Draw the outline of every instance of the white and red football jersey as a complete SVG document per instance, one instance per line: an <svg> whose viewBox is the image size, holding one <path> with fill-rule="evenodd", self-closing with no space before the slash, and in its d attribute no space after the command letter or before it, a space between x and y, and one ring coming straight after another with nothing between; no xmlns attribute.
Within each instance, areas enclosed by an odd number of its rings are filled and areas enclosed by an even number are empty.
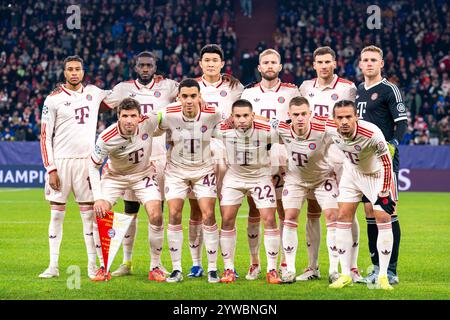
<svg viewBox="0 0 450 320"><path fill-rule="evenodd" d="M301 95L296 85L288 83L284 83L279 80L279 83L270 89L266 88L259 83L254 86L243 91L241 98L250 101L253 107L253 110L256 115L260 115L272 119L276 119L282 121L286 121L288 118L289 103L291 99Z"/></svg>
<svg viewBox="0 0 450 320"><path fill-rule="evenodd" d="M344 161L344 166L348 165L362 173L367 175L380 176L383 180L383 184L381 192L385 193L390 190L392 182L392 161L388 147L383 134L377 126L369 122L362 120L358 120L355 132L350 138L345 138L338 133L337 128L333 120L329 119L326 125L326 132L331 135L333 142L342 150L346 157Z"/></svg>
<svg viewBox="0 0 450 320"><path fill-rule="evenodd" d="M231 108L233 103L240 98L245 87L240 83L232 89L228 81L224 81L221 76L219 81L215 83L210 83L200 76L197 80L200 86L200 90L201 94L203 100L209 104L217 106L220 111L228 118L231 114Z"/></svg>
<svg viewBox="0 0 450 320"><path fill-rule="evenodd" d="M104 98L108 95L110 91L103 90L93 85L87 85L86 87L82 87L77 91L73 91L62 86L51 94L45 99L42 111L41 140L41 150L43 162L47 172L56 170L54 159L61 159L88 158L95 143L97 121L99 108Z"/></svg>
<svg viewBox="0 0 450 320"><path fill-rule="evenodd" d="M100 198L95 195L100 196L100 177L98 169L103 163L107 156L108 158L106 170L112 174L124 176L147 171L152 166L148 159L152 151L152 140L155 130L158 126L157 113L149 113L148 116L143 116L139 123L135 134L128 136L122 134L120 130L118 122L114 123L101 133L98 138L91 156L92 164L90 170L90 175L95 200Z"/></svg>
<svg viewBox="0 0 450 320"><path fill-rule="evenodd" d="M348 80L341 78L336 75L335 74L333 79L327 86L320 86L316 77L311 80L306 80L301 84L300 89L301 96L308 99L313 115L332 117L333 108L335 103L341 100L349 100L354 102L356 97L356 91L357 89L354 83Z"/></svg>
<svg viewBox="0 0 450 320"><path fill-rule="evenodd" d="M167 105L175 101L178 93L178 82L170 79L164 79L157 78L152 80L149 84L145 85L142 84L137 80L124 81L119 83L113 88L112 93L105 98L104 103L112 108L116 108L124 98L132 98L138 101L141 107L141 112L144 116L150 112L162 110ZM166 151L165 142L165 135L153 138L153 145L151 158L156 159L165 156Z"/></svg>
<svg viewBox="0 0 450 320"><path fill-rule="evenodd" d="M281 139L285 145L288 153L288 171L287 169L285 180L290 179L297 181L306 187L314 187L323 182L330 174L331 170L326 160L326 155L332 142L331 138L325 133L325 128L327 117L317 117L311 117L308 129L304 135L300 136L295 133L291 125L284 122L273 121L272 125L277 131Z"/></svg>
<svg viewBox="0 0 450 320"><path fill-rule="evenodd" d="M159 112L159 128L167 132L167 141L170 146L168 152L168 163L182 172L191 171L200 171L204 170L208 172L213 168L214 164L211 153L210 144L211 137L215 128L223 119L222 114L215 106L205 105L200 108L197 116L193 118L188 118L183 114L181 104L177 102L169 105Z"/></svg>
<svg viewBox="0 0 450 320"><path fill-rule="evenodd" d="M231 173L247 182L253 182L262 178L262 177L271 175L270 160L269 152L267 146L275 141L278 142L276 131L268 123L264 123L259 121L254 121L251 128L244 132L240 129L232 128L226 123L221 123L214 135L218 139L224 142L227 154L228 166Z"/></svg>

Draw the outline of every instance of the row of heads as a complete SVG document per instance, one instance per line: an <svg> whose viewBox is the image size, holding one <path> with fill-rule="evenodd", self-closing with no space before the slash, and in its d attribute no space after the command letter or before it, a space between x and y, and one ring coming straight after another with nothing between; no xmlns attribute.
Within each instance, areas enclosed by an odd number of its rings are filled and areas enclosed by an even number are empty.
<svg viewBox="0 0 450 320"><path fill-rule="evenodd" d="M198 82L196 79L188 78L181 81L179 87L179 96L184 88L190 89L194 89L193 92L196 97L200 98L200 87ZM123 110L130 110L134 109L138 110L139 115L141 114L141 110L140 105L138 101L132 98L126 98L122 100L117 109L117 115ZM354 109L354 114L357 115L357 110L354 102L350 100L341 100L336 102L333 108L333 118L335 115L335 110L344 107L350 107ZM248 108L250 112L253 112L253 106L251 102L245 99L237 99L232 105L231 110L232 114L236 108L240 108L244 107ZM300 106L304 105L310 108L310 104L307 98L298 96L291 99L289 103L289 110L291 110L292 106ZM193 90L188 90L191 92Z"/></svg>
<svg viewBox="0 0 450 320"><path fill-rule="evenodd" d="M222 62L225 59L223 50L219 45L215 44L209 44L204 46L201 50L200 55L200 60L202 60L203 56L208 53L211 54L217 54ZM327 46L323 46L316 49L313 53L313 61L315 61L317 56L321 56L329 53L334 61L336 58L336 53L331 47ZM263 51L259 55L259 62L261 62L261 59L265 56L272 54L278 57L279 63L281 63L281 56L277 50L269 48ZM364 47L360 55L361 57L364 52L375 52L379 54L382 61L383 57L383 53L382 49L373 45ZM151 52L147 51L143 51L136 56L136 62L140 58L150 58L157 62L157 57ZM84 61L80 56L76 55L72 55L65 58L64 63L64 69L66 69L66 65L68 62L75 61L80 62L83 67Z"/></svg>

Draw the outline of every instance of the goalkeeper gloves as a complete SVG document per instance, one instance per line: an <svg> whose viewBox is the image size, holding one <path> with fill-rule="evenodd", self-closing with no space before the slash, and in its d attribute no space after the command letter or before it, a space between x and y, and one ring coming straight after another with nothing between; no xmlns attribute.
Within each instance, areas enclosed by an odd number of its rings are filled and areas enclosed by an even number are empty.
<svg viewBox="0 0 450 320"><path fill-rule="evenodd" d="M383 209L386 212L390 215L391 215L395 212L395 208L396 204L395 202L389 195L385 197L381 197L379 194L377 200L375 203L375 205L380 205Z"/></svg>
<svg viewBox="0 0 450 320"><path fill-rule="evenodd" d="M387 143L391 156L392 160L393 159L395 154L396 148L399 144L397 139L393 139L391 140Z"/></svg>

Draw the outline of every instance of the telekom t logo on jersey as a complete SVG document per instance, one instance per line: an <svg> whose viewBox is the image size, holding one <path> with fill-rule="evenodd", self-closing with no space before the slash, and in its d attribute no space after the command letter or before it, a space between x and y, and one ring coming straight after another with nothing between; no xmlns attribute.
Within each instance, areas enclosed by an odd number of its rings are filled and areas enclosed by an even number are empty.
<svg viewBox="0 0 450 320"><path fill-rule="evenodd" d="M88 118L89 116L89 107L87 106L85 106L80 108L74 109L75 113L75 119L78 120L78 124L84 124L85 122L85 118Z"/></svg>
<svg viewBox="0 0 450 320"><path fill-rule="evenodd" d="M140 161L143 157L144 156L144 152L143 148L141 148L137 150L129 153L129 161L135 164L139 163Z"/></svg>
<svg viewBox="0 0 450 320"><path fill-rule="evenodd" d="M357 153L353 153L348 151L343 151L347 158L355 165L357 165L357 162L359 162L359 157Z"/></svg>
<svg viewBox="0 0 450 320"><path fill-rule="evenodd" d="M261 111L260 115L270 119L272 118L271 113L273 113L275 117L276 115L276 110L274 109L261 109Z"/></svg>
<svg viewBox="0 0 450 320"><path fill-rule="evenodd" d="M300 153L296 152L292 152L292 159L297 162L297 166L305 167L304 166L307 162L308 164L308 158L307 154Z"/></svg>
<svg viewBox="0 0 450 320"><path fill-rule="evenodd" d="M314 114L316 115L323 116L327 116L329 113L329 106L327 105L321 105L315 104L314 107Z"/></svg>

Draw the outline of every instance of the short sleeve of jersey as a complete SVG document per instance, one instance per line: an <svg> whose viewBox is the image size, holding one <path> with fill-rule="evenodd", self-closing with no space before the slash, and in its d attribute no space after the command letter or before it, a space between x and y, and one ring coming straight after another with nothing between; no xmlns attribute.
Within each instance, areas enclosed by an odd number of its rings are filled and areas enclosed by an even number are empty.
<svg viewBox="0 0 450 320"><path fill-rule="evenodd" d="M387 100L388 106L393 118L394 122L400 121L403 120L407 120L407 114L405 105L403 101L401 93L397 86L394 84L389 84L390 88L389 93L386 98Z"/></svg>

